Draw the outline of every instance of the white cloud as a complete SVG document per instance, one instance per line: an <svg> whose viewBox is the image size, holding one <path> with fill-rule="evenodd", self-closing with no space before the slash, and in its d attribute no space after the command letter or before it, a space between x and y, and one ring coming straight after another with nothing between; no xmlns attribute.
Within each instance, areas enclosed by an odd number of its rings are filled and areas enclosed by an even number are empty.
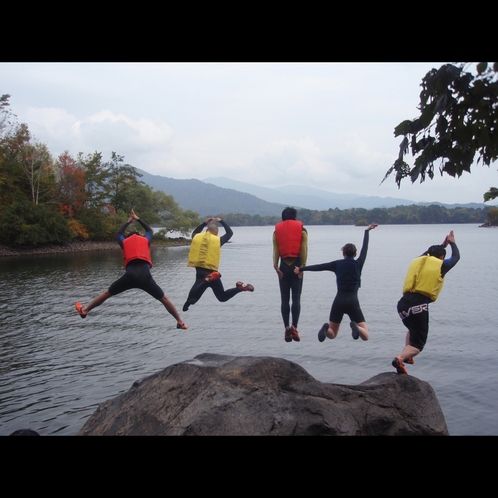
<svg viewBox="0 0 498 498"><path fill-rule="evenodd" d="M438 177L421 185L405 183L399 191L391 178L378 187L398 154L399 140L393 137L393 129L401 120L416 117L421 79L431 67L440 67L440 63L408 64L180 64L0 64L0 80L5 87L2 92L11 94L11 108L39 141L45 142L54 156L66 150L74 154L99 151L107 161L112 150L125 158L125 162L152 173L177 178L201 178L223 176L264 186L273 186L295 183L341 192L410 198L414 200L441 200L445 202L481 202L483 191L498 183L496 170L475 172L458 180Z"/></svg>

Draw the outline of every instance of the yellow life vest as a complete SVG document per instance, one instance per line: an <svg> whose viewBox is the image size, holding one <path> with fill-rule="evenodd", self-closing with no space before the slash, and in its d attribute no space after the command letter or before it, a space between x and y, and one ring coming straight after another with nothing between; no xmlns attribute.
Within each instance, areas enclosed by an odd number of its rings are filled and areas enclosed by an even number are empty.
<svg viewBox="0 0 498 498"><path fill-rule="evenodd" d="M441 267L444 260L428 255L419 257L413 260L408 269L403 288L403 293L410 292L419 293L428 297L433 303L437 298L442 289L444 283L444 279L441 274Z"/></svg>
<svg viewBox="0 0 498 498"><path fill-rule="evenodd" d="M207 231L203 233L196 234L192 240L187 264L191 267L199 267L209 269L216 271L218 270L221 252L221 248L220 237L214 235Z"/></svg>

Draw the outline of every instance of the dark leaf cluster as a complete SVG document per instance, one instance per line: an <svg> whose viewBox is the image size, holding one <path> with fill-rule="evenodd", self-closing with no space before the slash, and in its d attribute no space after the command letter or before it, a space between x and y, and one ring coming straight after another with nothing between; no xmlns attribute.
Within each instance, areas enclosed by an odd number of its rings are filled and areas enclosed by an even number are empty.
<svg viewBox="0 0 498 498"><path fill-rule="evenodd" d="M433 180L436 167L441 175L447 174L453 177L459 177L465 172L471 172L472 165L480 163L488 167L498 159L498 63L489 64L484 62L476 65L476 75L467 70L468 64L446 64L438 69L433 69L426 74L421 83L420 101L418 107L420 115L414 119L403 121L394 128L394 136L403 136L399 149L398 156L382 181L395 174L394 179L399 188L403 179L410 178L412 183L418 180L422 183L427 177ZM485 201L495 198L497 193L493 188L483 195ZM414 158L413 165L409 165L405 157L410 151Z"/></svg>

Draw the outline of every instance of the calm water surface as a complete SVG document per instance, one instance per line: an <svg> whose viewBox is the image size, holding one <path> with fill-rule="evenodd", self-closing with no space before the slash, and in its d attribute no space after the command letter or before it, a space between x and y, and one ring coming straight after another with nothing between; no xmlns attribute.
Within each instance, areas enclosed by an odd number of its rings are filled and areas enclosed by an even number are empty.
<svg viewBox="0 0 498 498"><path fill-rule="evenodd" d="M189 247L153 248L153 274L189 327L188 331L177 330L175 321L151 296L134 289L109 300L82 320L73 308L76 300L86 303L122 274L121 251L113 251L0 259L0 436L21 428L31 428L43 435L75 435L99 404L128 390L134 381L202 353L281 357L298 363L319 381L349 385L358 384L382 372L392 372L391 360L403 348L405 331L395 311L408 263L430 245L442 242L446 234L453 228L462 259L446 278L445 286L437 302L431 305L429 342L408 372L433 386L452 435L498 435L498 366L494 314L498 300L497 255L498 230L480 228L476 225L379 226L370 235L370 247L362 277L360 300L371 334L370 342L353 341L346 320L336 340L319 343L315 334L326 320L336 290L334 274L327 272L305 274L299 328L301 343L284 342L277 277L272 267L271 227L236 227L231 242L223 247L220 271L226 289L239 280L255 285L255 293L241 293L227 303L219 303L209 289L200 301L184 314L181 309L194 278L194 270L186 266ZM309 265L341 258L340 248L348 241L361 247L363 228L309 226Z"/></svg>

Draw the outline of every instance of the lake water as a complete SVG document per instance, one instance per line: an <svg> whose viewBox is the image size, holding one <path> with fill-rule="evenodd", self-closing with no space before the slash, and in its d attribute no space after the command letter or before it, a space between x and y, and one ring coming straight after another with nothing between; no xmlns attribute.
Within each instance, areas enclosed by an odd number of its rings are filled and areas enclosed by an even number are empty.
<svg viewBox="0 0 498 498"><path fill-rule="evenodd" d="M210 290L187 312L180 311L194 279L194 270L186 266L189 247L153 248L153 276L176 306L189 329L177 330L175 321L158 302L140 290L132 290L112 298L81 320L74 308L75 301L87 303L123 273L120 248L115 251L36 256L28 258L0 258L0 436L21 428L31 428L43 435L75 435L99 404L128 390L134 381L202 353L281 357L296 362L321 382L356 385L382 372L392 372L391 359L402 350L406 332L395 311L406 271L411 260L432 244L441 243L452 228L462 256L457 266L448 273L440 299L430 307L430 331L427 347L408 368L411 375L428 382L436 392L451 435L498 435L498 342L495 335L494 315L498 298L497 259L498 229L487 229L472 225L385 225L372 231L359 297L371 335L369 342L353 341L346 318L336 339L318 343L317 331L327 319L336 288L334 274L329 272L305 273L299 327L301 342L285 343L277 278L272 266L272 227L235 227L232 241L223 247L220 270L225 288L233 286L238 279L255 285L255 293L240 293L227 303L219 303ZM363 227L309 226L309 265L341 258L341 246L350 241L361 247Z"/></svg>

